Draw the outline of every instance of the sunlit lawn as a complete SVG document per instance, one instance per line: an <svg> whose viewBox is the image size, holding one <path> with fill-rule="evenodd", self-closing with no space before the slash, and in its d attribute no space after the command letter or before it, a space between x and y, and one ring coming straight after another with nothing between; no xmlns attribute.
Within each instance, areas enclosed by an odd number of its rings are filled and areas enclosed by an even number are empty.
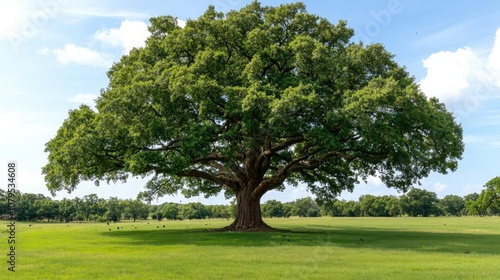
<svg viewBox="0 0 500 280"><path fill-rule="evenodd" d="M0 237L3 258L0 279L500 279L500 217L422 218L294 218L285 219L269 219L265 221L274 227L292 231L244 233L205 231L227 225L231 221L223 220L179 221L147 221L111 223L30 223L17 223L16 242L17 265L15 274L7 271L8 235L4 225Z"/></svg>

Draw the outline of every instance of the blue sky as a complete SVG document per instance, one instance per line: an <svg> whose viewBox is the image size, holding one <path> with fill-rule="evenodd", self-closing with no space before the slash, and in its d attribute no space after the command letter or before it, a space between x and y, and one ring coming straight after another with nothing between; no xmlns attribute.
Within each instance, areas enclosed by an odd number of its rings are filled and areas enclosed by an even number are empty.
<svg viewBox="0 0 500 280"><path fill-rule="evenodd" d="M242 0L190 1L162 1L22 0L1 0L0 5L0 162L4 162L5 170L0 172L0 182L6 182L6 162L17 159L19 166L19 191L50 195L45 187L41 169L48 161L43 145L53 137L70 110L84 103L91 105L100 92L108 83L106 72L110 65L133 47L141 47L147 35L148 18L159 15L172 15L178 17L180 26L187 19L194 19L203 13L210 3L223 12L243 7L250 2ZM406 66L427 95L439 97L462 124L466 146L464 155L457 171L446 175L434 174L423 180L420 187L436 192L439 198L449 194L463 195L481 191L482 187L489 179L500 175L499 165L500 153L500 1L446 1L400 0L362 1L338 0L334 1L304 1L309 12L324 17L333 22L343 19L356 31L355 41L361 40L367 43L381 43L394 55L397 62ZM94 193L101 197L135 198L145 181L136 180L123 184L97 186L84 181L74 193L59 192L55 199L69 198ZM356 199L363 194L399 194L394 190L388 189L376 178L370 178L367 183L359 184L353 193L345 192L340 196L344 199ZM284 192L272 192L265 195L263 201L270 199L289 201L311 195L301 186L297 188L290 187ZM157 201L199 201L205 203L228 203L222 197L186 199L180 195L161 198ZM275 5L293 1L261 1L266 5Z"/></svg>

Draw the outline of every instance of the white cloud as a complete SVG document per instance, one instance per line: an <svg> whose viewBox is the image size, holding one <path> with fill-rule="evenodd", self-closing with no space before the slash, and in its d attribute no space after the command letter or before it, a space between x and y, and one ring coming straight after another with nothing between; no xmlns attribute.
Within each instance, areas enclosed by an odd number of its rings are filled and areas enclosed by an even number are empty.
<svg viewBox="0 0 500 280"><path fill-rule="evenodd" d="M50 53L50 49L46 47L38 50L37 49L37 54L44 55L46 55Z"/></svg>
<svg viewBox="0 0 500 280"><path fill-rule="evenodd" d="M102 29L94 33L94 39L112 47L120 48L123 50L121 54L128 54L134 47L144 47L146 43L145 41L150 35L147 24L142 21L136 21L126 20L121 23L119 28ZM36 54L45 55L50 53L54 54L58 62L64 65L72 63L93 66L110 67L113 61L113 57L104 53L104 52L83 47L77 46L73 44L66 44L63 49L59 49L51 50L45 47L38 50ZM178 20L178 24L180 27L184 27L186 22L182 20Z"/></svg>
<svg viewBox="0 0 500 280"><path fill-rule="evenodd" d="M372 184L370 185L378 186L383 185L383 183L380 177L378 175L376 176L371 176L367 178L367 184Z"/></svg>
<svg viewBox="0 0 500 280"><path fill-rule="evenodd" d="M427 178L425 178L421 180L421 184L419 185L414 185L413 187L415 188L424 189L428 191L434 192L438 195L447 189L448 189L448 186L447 185L443 183L430 180Z"/></svg>
<svg viewBox="0 0 500 280"><path fill-rule="evenodd" d="M470 113L476 110L482 101L494 98L498 95L500 84L500 27L496 34L496 38L495 43L490 53L489 57L480 56L468 47L460 48L455 51L443 51L431 54L429 57L423 60L423 65L427 70L427 74L425 78L420 81L420 87L426 95L431 96L438 97L442 102L446 103L451 110L460 117Z"/></svg>
<svg viewBox="0 0 500 280"><path fill-rule="evenodd" d="M460 97L464 90L470 87L470 81L481 67L479 59L470 48L462 48L454 52L444 51L433 54L423 61L423 65L427 70L427 76L419 84L426 94L437 97L444 101L454 98Z"/></svg>
<svg viewBox="0 0 500 280"><path fill-rule="evenodd" d="M125 54L135 47L145 47L145 41L150 34L148 30L147 24L141 21L132 21L126 20L121 23L120 28L102 29L96 32L94 36L95 39L101 41L114 47L119 47L123 48Z"/></svg>
<svg viewBox="0 0 500 280"><path fill-rule="evenodd" d="M177 25L182 28L184 28L186 25L186 21L178 19L177 20Z"/></svg>
<svg viewBox="0 0 500 280"><path fill-rule="evenodd" d="M95 99L97 99L98 95L94 94L88 94L80 93L70 99L71 102L90 105L94 105L95 103Z"/></svg>
<svg viewBox="0 0 500 280"><path fill-rule="evenodd" d="M442 183L438 182L433 184L433 189L438 193L444 191L446 188L447 190L447 185L446 185Z"/></svg>
<svg viewBox="0 0 500 280"><path fill-rule="evenodd" d="M94 50L82 47L77 46L73 44L66 44L63 49L56 49L51 52L55 55L58 62L64 65L71 63L93 66L110 67L113 61L107 58L102 54Z"/></svg>

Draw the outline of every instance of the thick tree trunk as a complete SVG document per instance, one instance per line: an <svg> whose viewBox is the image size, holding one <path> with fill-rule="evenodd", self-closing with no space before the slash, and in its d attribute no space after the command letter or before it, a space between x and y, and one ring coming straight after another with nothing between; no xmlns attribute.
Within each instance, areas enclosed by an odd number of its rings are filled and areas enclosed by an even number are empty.
<svg viewBox="0 0 500 280"><path fill-rule="evenodd" d="M260 197L254 197L252 194L252 189L248 187L244 188L236 194L237 202L237 211L236 218L232 224L222 229L224 230L245 231L263 231L272 230L272 228L265 223L262 219L260 205Z"/></svg>

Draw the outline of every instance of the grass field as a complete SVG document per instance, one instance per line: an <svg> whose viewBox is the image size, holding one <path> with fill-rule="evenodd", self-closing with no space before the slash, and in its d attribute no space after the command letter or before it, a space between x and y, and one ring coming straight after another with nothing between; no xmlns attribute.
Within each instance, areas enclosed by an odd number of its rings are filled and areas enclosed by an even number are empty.
<svg viewBox="0 0 500 280"><path fill-rule="evenodd" d="M267 219L267 223L274 227L289 230L293 232L265 232L243 233L205 231L227 225L231 221L221 220L183 221L147 221L111 223L31 223L16 223L16 273L9 272L6 253L9 253L8 234L5 220L0 234L2 262L0 279L500 279L500 217L380 218L292 218L285 219Z"/></svg>

